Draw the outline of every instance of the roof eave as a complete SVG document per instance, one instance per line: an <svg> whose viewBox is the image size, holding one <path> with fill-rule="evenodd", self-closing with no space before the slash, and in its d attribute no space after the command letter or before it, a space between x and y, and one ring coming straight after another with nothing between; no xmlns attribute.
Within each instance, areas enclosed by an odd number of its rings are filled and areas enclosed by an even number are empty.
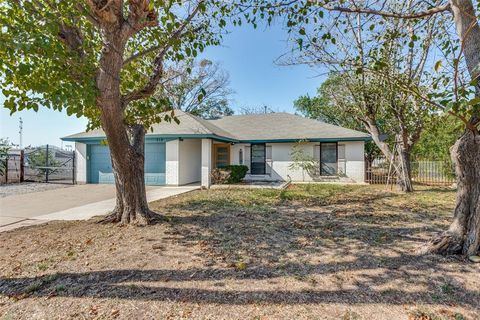
<svg viewBox="0 0 480 320"><path fill-rule="evenodd" d="M345 141L343 142L350 141L370 141L373 139L369 136L367 137L357 137L335 138L315 138L293 139L250 139L240 140L241 143L287 143L303 141L314 142L330 142Z"/></svg>
<svg viewBox="0 0 480 320"><path fill-rule="evenodd" d="M167 140L182 139L199 139L208 138L226 142L237 143L240 141L235 139L214 134L147 134L145 137L146 140L155 139L163 139ZM94 143L98 141L106 139L106 136L88 137L74 137L69 136L60 138L63 141L77 142L88 143Z"/></svg>

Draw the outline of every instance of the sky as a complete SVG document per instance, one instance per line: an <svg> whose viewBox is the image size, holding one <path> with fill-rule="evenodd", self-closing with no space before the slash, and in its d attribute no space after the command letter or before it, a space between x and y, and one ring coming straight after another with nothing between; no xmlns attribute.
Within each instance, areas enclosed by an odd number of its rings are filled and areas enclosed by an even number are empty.
<svg viewBox="0 0 480 320"><path fill-rule="evenodd" d="M258 107L266 105L274 111L284 111L294 113L293 101L301 95L307 94L314 95L323 78L318 76L318 70L313 70L306 66L279 66L274 63L275 59L288 51L287 34L279 25L268 28L260 27L256 29L249 25L231 29L230 33L226 35L221 46L207 48L201 57L217 62L230 74L231 89L235 91L231 107L237 112L243 107ZM4 97L0 95L0 103L2 107L0 113L0 138L7 138L15 144L19 144L19 118L23 119L23 146L35 146L47 144L62 146L61 137L86 130L87 119L70 116L65 113L42 108L36 113L32 110L23 111L10 115L9 111L3 107ZM63 142L63 146L71 145L71 142Z"/></svg>

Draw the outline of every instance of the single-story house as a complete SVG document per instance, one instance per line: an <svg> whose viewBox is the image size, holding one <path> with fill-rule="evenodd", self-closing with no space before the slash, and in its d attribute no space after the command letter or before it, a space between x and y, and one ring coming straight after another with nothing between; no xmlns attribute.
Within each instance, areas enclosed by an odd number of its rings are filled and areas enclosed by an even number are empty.
<svg viewBox="0 0 480 320"><path fill-rule="evenodd" d="M372 138L368 134L287 113L275 113L227 116L216 120L205 120L185 112L176 111L180 124L165 122L158 123L145 136L145 179L147 185L182 185L200 182L204 187L210 187L212 169L222 167L229 164L242 164L248 166L249 170L245 179L250 180L283 181L337 181L364 182L364 143ZM76 162L76 179L78 183L114 183L108 146L105 143L105 135L101 128L65 137L61 140L75 142ZM310 163L319 163L316 172L293 166L292 155L294 150L309 159Z"/></svg>

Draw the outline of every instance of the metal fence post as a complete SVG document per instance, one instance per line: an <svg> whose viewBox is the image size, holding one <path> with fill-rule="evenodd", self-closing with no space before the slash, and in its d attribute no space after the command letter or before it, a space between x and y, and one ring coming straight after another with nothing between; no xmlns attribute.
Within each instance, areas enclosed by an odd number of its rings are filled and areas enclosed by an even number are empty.
<svg viewBox="0 0 480 320"><path fill-rule="evenodd" d="M21 150L20 153L20 182L24 182L24 150Z"/></svg>
<svg viewBox="0 0 480 320"><path fill-rule="evenodd" d="M5 184L9 183L8 182L8 174L9 168L8 170L9 155L7 154L5 161Z"/></svg>
<svg viewBox="0 0 480 320"><path fill-rule="evenodd" d="M49 146L47 143L46 148L46 160L45 164L46 168L46 183L48 183L49 177L49 168L48 170L49 162Z"/></svg>
<svg viewBox="0 0 480 320"><path fill-rule="evenodd" d="M76 167L75 158L75 151L73 151L72 158L72 184L75 184Z"/></svg>

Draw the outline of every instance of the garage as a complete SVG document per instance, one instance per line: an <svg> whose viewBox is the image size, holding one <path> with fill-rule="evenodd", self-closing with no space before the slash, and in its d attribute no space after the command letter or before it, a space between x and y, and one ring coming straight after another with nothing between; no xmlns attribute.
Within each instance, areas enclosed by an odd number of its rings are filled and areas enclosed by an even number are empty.
<svg viewBox="0 0 480 320"><path fill-rule="evenodd" d="M88 147L88 176L88 183L103 184L113 184L114 180L110 156L110 152L108 146L101 144L90 144ZM165 143L147 143L145 145L145 181L146 185L165 185L165 163L166 159L165 154Z"/></svg>

